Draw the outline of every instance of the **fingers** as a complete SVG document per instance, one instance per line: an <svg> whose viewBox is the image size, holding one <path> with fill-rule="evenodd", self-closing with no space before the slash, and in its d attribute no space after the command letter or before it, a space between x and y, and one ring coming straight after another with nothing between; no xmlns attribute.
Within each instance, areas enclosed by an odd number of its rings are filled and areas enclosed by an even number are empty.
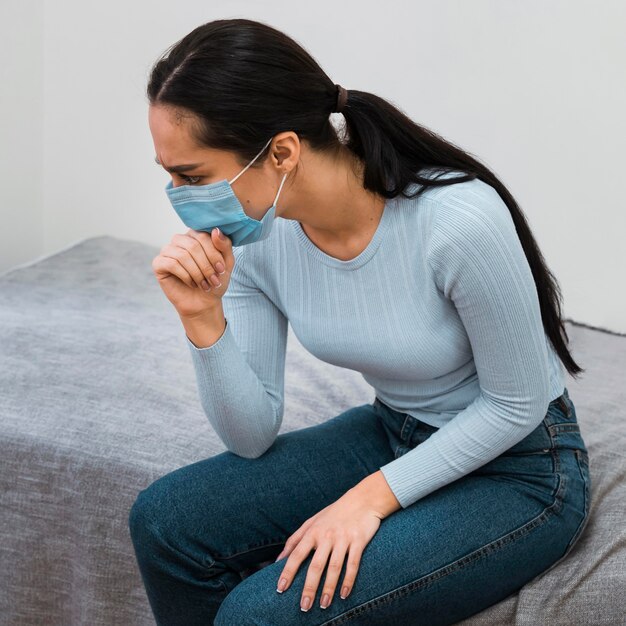
<svg viewBox="0 0 626 626"><path fill-rule="evenodd" d="M211 231L209 236L214 245L222 254L225 264L227 272L232 272L235 262L235 257L233 251L233 247L231 239L228 236L224 235L220 229L216 228Z"/></svg>
<svg viewBox="0 0 626 626"><path fill-rule="evenodd" d="M322 574L324 571L332 545L330 542L325 542L316 548L313 558L308 568L300 603L301 610L307 612L313 604Z"/></svg>
<svg viewBox="0 0 626 626"><path fill-rule="evenodd" d="M190 273L198 284L207 291L207 288L218 290L222 284L222 275L231 270L234 264L234 256L232 262L229 262L222 252L215 247L215 241L220 241L219 245L224 248L226 257L233 257L230 245L230 240L226 239L229 243L227 244L221 241L218 236L210 234L204 231L197 231L189 229L185 235L176 234L172 239L172 244L185 249L193 259L193 263L185 257L186 262L185 267L194 267L194 262L198 269ZM199 282L198 275L202 275Z"/></svg>
<svg viewBox="0 0 626 626"><path fill-rule="evenodd" d="M162 248L161 256L173 259L178 262L196 285L207 292L215 282L211 281L211 285L205 280L215 275L215 272L205 255L201 244L196 240L185 236L175 235L172 240L177 242L178 245L168 244ZM191 244L191 239L195 242Z"/></svg>
<svg viewBox="0 0 626 626"><path fill-rule="evenodd" d="M323 588L321 594L320 606L323 610L328 607L332 601L339 578L348 547L346 544L337 543L334 547L328 566ZM347 575L344 578L344 583L341 594L343 599L348 595L342 591L346 586L345 582Z"/></svg>
<svg viewBox="0 0 626 626"><path fill-rule="evenodd" d="M340 596L343 600L348 596L352 589L360 566L361 559L365 546L360 545L353 542L350 546L346 568L346 572L342 584Z"/></svg>
<svg viewBox="0 0 626 626"><path fill-rule="evenodd" d="M152 268L157 276L165 278L168 274L176 276L191 288L199 287L206 292L221 296L228 286L228 276L234 266L235 262L231 240L225 235L220 236L220 230L215 228L210 232L188 229L186 234L175 234L170 243L163 247L158 257L153 260Z"/></svg>
<svg viewBox="0 0 626 626"><path fill-rule="evenodd" d="M153 271L159 280L170 275L176 276L189 287L193 289L197 286L193 279L184 267L176 259L159 254L158 256L153 259L152 266Z"/></svg>
<svg viewBox="0 0 626 626"><path fill-rule="evenodd" d="M285 556L288 556L295 547L299 542L304 535L308 528L311 526L318 514L306 520L287 540L282 550L277 557L276 560L277 561Z"/></svg>
<svg viewBox="0 0 626 626"><path fill-rule="evenodd" d="M186 235L196 239L200 242L204 249L208 259L216 269L218 274L224 271L232 271L234 264L234 256L232 250L232 242L229 237L223 234L219 228L213 228L210 233L205 231L197 231L189 228Z"/></svg>
<svg viewBox="0 0 626 626"><path fill-rule="evenodd" d="M314 555L308 568L300 601L300 607L302 611L308 611L314 603L322 575L328 562L327 572L321 593L320 605L322 609L328 608L332 601L339 579L347 551L350 550L346 572L343 581L341 592L342 599L346 599L352 588L359 568L361 551L354 544L350 548L348 543L340 541L333 545L330 540L315 547ZM288 559L280 576L277 591L281 593L287 589L291 584L302 563L307 557L314 545L309 543L305 539L296 546ZM328 558L332 549L332 553L329 563Z"/></svg>
<svg viewBox="0 0 626 626"><path fill-rule="evenodd" d="M314 545L309 537L304 537L295 547L291 553L279 577L279 582L276 590L281 593L287 589L293 580L301 564L307 557Z"/></svg>

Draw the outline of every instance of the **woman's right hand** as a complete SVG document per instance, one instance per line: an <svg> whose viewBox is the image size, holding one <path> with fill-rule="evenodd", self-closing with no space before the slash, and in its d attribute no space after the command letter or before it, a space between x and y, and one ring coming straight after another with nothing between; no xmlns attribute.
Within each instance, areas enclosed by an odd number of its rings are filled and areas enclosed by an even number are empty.
<svg viewBox="0 0 626 626"><path fill-rule="evenodd" d="M207 311L220 304L221 299L227 289L235 260L232 250L232 241L224 234L222 240L218 234L219 230L215 228L210 232L189 229L186 234L175 234L169 243L162 248L159 255L152 260L152 269L160 285L166 296L176 309L180 316L191 317ZM214 284L213 276L217 276L220 287ZM202 282L207 282L210 290L206 292Z"/></svg>

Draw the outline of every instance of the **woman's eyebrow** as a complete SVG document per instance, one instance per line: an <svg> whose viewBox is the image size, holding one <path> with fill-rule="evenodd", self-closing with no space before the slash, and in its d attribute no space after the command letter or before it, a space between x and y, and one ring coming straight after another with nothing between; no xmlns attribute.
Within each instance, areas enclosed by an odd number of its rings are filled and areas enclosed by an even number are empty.
<svg viewBox="0 0 626 626"><path fill-rule="evenodd" d="M204 164L199 163L194 164L187 164L174 166L167 168L163 168L167 171L172 173L183 172L194 169ZM156 155L154 161L159 165L162 165Z"/></svg>

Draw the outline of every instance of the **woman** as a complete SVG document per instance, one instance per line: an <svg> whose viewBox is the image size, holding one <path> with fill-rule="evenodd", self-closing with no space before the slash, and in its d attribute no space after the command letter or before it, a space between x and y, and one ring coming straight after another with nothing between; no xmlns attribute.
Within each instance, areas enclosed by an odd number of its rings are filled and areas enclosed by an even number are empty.
<svg viewBox="0 0 626 626"><path fill-rule="evenodd" d="M235 19L204 23L178 42L153 66L148 87L150 127L159 164L173 175L165 188L170 202L189 230L174 236L153 261L155 276L181 318L194 364L202 407L228 451L168 473L139 493L128 520L142 580L158 625L452 624L506 598L568 555L587 523L590 500L588 457L560 363L574 376L583 371L568 352L557 281L548 270L520 207L494 174L470 155L414 122L381 97L335 85L306 51L284 34L255 20ZM374 388L377 398L310 427L277 435L283 419L285 356L288 320L302 344L321 360L359 371ZM347 131L340 137L329 119L331 111L343 114Z"/></svg>

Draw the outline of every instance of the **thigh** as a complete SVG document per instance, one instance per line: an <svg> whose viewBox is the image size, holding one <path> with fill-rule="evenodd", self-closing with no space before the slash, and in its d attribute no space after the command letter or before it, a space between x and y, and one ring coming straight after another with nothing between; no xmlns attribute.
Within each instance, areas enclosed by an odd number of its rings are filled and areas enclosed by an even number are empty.
<svg viewBox="0 0 626 626"><path fill-rule="evenodd" d="M336 591L329 608L321 609L319 603L323 581L322 577L312 608L306 613L300 611L299 604L312 553L302 564L289 588L281 594L276 593L277 582L285 563L283 559L256 572L231 591L222 604L215 621L216 626L236 623L240 626L275 626L360 624L370 626L452 624L506 598L544 570L562 554L571 535L556 513L563 507L564 482L547 467L533 469L535 487L518 482L492 479L488 476L465 476L384 519L379 530L364 550L352 592L344 601ZM340 589L345 571L345 562L336 588Z"/></svg>
<svg viewBox="0 0 626 626"><path fill-rule="evenodd" d="M289 536L307 519L338 498L361 480L392 459L384 430L372 405L365 404L350 409L320 424L279 435L273 445L260 457L253 459L244 458L227 451L175 470L161 477L139 493L134 508L140 510L144 523L150 524L169 545L206 568L208 576L237 571L244 577L249 568L276 557ZM239 579L224 575L224 588L231 588Z"/></svg>
<svg viewBox="0 0 626 626"><path fill-rule="evenodd" d="M352 593L343 601L336 590L329 608L321 609L319 605L324 576L320 582L314 603L307 613L300 611L299 604L312 553L302 564L289 588L280 595L275 590L284 562L272 563L246 579L226 597L215 620L216 625L226 624L280 626L304 624L381 626L395 623L429 625L454 624L504 599L547 570L569 551L584 525L586 465L579 450L554 447L544 422L526 441L469 474L441 488L408 507L397 511L383 520L378 531L364 550ZM345 561L336 587L340 590L345 570ZM429 435L422 430L421 441ZM395 454L403 453L396 445Z"/></svg>

